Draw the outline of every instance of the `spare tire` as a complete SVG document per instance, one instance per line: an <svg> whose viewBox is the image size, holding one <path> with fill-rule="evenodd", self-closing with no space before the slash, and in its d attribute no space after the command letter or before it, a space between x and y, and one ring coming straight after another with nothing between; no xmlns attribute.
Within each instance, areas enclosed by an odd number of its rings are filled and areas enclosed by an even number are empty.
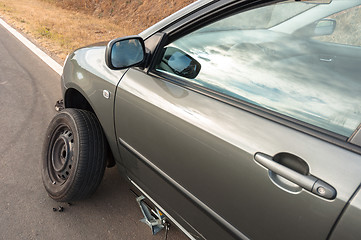
<svg viewBox="0 0 361 240"><path fill-rule="evenodd" d="M86 198L93 194L96 190L100 183L104 174L106 164L105 155L105 141L103 132L98 120L94 114L88 111L77 109L64 109L55 116L49 125L46 134L43 147L42 158L42 178L44 186L50 197L57 201L61 202L78 200Z"/></svg>

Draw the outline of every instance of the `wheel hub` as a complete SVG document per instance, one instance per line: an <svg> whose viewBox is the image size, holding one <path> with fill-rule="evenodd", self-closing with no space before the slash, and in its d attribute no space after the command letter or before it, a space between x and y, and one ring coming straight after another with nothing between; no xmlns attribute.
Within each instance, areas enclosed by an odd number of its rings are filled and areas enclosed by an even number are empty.
<svg viewBox="0 0 361 240"><path fill-rule="evenodd" d="M72 167L74 142L73 135L70 130L63 130L54 142L52 149L51 156L51 162L53 171L53 175L56 179L55 178L55 182L63 182L68 179Z"/></svg>

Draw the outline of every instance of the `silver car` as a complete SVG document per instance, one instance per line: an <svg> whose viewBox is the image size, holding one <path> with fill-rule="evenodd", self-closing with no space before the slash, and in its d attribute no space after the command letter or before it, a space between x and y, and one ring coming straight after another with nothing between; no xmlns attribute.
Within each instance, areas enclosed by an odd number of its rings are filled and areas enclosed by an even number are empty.
<svg viewBox="0 0 361 240"><path fill-rule="evenodd" d="M90 196L96 189L102 178L106 164L110 167L116 165L138 195L137 200L144 215L144 222L156 233L171 224L177 225L190 239L361 239L361 123L361 0L281 1L245 1L198 1L160 22L136 36L125 37L79 49L69 55L65 63L62 78L64 109L57 114L49 125L44 143L42 171L44 185L51 198L60 201L72 201Z"/></svg>

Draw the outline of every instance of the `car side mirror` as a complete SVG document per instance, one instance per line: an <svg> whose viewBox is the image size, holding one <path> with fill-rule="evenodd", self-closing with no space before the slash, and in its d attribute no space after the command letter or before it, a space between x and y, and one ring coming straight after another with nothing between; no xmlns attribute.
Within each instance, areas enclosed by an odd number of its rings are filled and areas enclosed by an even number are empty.
<svg viewBox="0 0 361 240"><path fill-rule="evenodd" d="M107 65L110 69L117 70L125 69L131 67L136 66L140 66L144 62L145 58L145 49L144 42L142 38L138 36L127 36L129 37L118 38L113 40L109 42L106 48L105 59Z"/></svg>
<svg viewBox="0 0 361 240"><path fill-rule="evenodd" d="M315 27L314 32L314 36L322 36L331 35L334 31L336 27L336 21L332 19L323 19L319 21L318 21Z"/></svg>
<svg viewBox="0 0 361 240"><path fill-rule="evenodd" d="M199 73L201 68L201 67L200 63L190 56L181 50L173 47L167 47L165 50L161 63L159 67L164 70L175 74L179 76L191 79L195 78Z"/></svg>

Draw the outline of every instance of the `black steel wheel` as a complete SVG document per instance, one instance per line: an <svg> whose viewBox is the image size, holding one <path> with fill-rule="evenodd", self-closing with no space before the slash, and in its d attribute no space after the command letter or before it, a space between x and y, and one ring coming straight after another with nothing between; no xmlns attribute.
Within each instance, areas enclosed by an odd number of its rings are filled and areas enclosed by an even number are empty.
<svg viewBox="0 0 361 240"><path fill-rule="evenodd" d="M83 199L94 193L101 181L103 176L106 164L105 155L105 142L102 129L96 117L93 113L87 111L76 109L64 109L55 116L49 125L46 135L43 148L42 165L42 177L45 188L51 198L57 201L71 201Z"/></svg>

